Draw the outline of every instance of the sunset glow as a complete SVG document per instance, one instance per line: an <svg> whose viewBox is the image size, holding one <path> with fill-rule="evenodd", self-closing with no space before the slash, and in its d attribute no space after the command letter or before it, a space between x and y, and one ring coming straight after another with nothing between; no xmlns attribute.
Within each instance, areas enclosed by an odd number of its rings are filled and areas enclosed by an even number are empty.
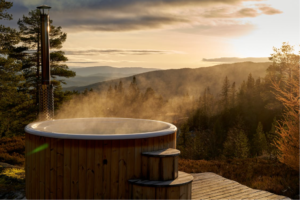
<svg viewBox="0 0 300 200"><path fill-rule="evenodd" d="M235 57L247 59L236 59L236 62L248 60L258 61L268 61L268 57L272 51L273 46L279 46L284 42L288 42L296 48L299 41L299 1L295 0L247 0L232 0L222 1L194 0L152 1L148 0L140 1L135 0L125 1L98 1L94 0L88 1L77 1L73 0L63 1L29 0L25 1L13 1L15 6L11 10L15 20L6 23L15 26L17 20L40 4L49 4L52 8L49 14L55 25L62 26L62 30L69 34L63 48L69 60L68 66L73 67L96 66L132 67L177 68L195 68L205 66L210 66L226 62L223 58L229 58L233 62Z"/></svg>

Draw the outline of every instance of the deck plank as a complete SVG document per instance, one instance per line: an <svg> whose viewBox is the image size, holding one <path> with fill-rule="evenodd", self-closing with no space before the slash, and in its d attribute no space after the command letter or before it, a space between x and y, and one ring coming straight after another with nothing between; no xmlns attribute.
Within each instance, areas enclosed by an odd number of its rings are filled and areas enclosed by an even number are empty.
<svg viewBox="0 0 300 200"><path fill-rule="evenodd" d="M202 188L205 187L219 186L222 185L220 186L229 185L227 184L232 185L236 185L238 184L233 182L229 180L214 181L212 180L213 181L199 182L195 181L194 184L196 185L200 185L198 186Z"/></svg>
<svg viewBox="0 0 300 200"><path fill-rule="evenodd" d="M210 195L213 194L217 195L224 194L228 194L227 190L228 191L235 191L237 189L243 189L243 187L238 185L228 185L230 186L221 187L213 188L210 190L206 190L202 192L200 189L198 192L193 192L194 194L198 194L198 193L202 194L202 196Z"/></svg>
<svg viewBox="0 0 300 200"><path fill-rule="evenodd" d="M173 180L163 181L155 181L140 179L134 179L128 180L131 184L144 186L153 187L171 187L184 185L189 183L193 181L193 176L187 173L179 171L178 174L179 174L177 179Z"/></svg>
<svg viewBox="0 0 300 200"><path fill-rule="evenodd" d="M194 181L192 183L192 199L290 199L281 195L277 195L269 192L250 188L235 181L230 180L225 178L221 176L210 172L204 173L194 173L190 174L194 177Z"/></svg>
<svg viewBox="0 0 300 200"><path fill-rule="evenodd" d="M259 190L254 190L250 188L249 187L249 191L247 192L233 195L229 198L234 199L239 199L243 198L247 197L245 198L250 198L252 196L259 194L264 194L267 192Z"/></svg>

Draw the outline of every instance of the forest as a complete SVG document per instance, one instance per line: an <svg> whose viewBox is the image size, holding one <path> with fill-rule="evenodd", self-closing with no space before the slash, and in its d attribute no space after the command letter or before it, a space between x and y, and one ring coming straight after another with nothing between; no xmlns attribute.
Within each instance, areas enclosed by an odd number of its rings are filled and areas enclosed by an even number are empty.
<svg viewBox="0 0 300 200"><path fill-rule="evenodd" d="M265 188L261 185L256 187L291 196L299 193L299 178L295 178L299 171L299 53L295 53L292 45L284 42L280 48L274 48L270 58L271 63L267 70L265 77L254 78L251 73L240 85L236 85L234 80L223 77L222 86L218 92L207 88L199 94L187 94L168 99L164 97L149 86L144 92L139 89L139 79L133 76L130 85L124 85L121 81L116 85L111 85L104 91L86 90L82 93L75 91L63 91L61 85L65 83L62 78L68 78L77 76L65 63L68 59L60 49L67 38L67 34L62 31L62 27L56 26L50 21L51 26L50 39L51 53L50 57L52 80L54 86L55 114L57 118L92 117L120 117L153 119L167 121L173 123L178 127L177 140L177 147L181 152L181 167L194 172L202 172L206 170L212 170L216 167L215 174L231 163L242 162L243 170L247 167L247 163L264 163L269 166L273 165L281 170L274 172L282 183L282 188ZM24 127L38 118L38 88L41 81L40 61L39 10L34 10L18 21L18 30L0 24L0 162L23 166L25 160L24 149ZM7 12L13 3L0 0L0 20L11 20L12 16ZM290 184L294 185L287 193L281 192ZM295 177L285 181L284 176ZM264 174L272 173L266 171L262 170Z"/></svg>

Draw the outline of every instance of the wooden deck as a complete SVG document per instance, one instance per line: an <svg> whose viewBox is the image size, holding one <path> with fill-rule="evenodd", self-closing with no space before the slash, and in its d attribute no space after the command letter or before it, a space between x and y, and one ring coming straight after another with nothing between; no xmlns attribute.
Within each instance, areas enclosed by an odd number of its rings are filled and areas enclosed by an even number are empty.
<svg viewBox="0 0 300 200"><path fill-rule="evenodd" d="M192 183L192 199L290 199L286 197L278 195L268 192L260 190L252 189L235 181L230 180L218 175L214 173L207 172L205 173L198 173L190 174L194 176L194 180Z"/></svg>

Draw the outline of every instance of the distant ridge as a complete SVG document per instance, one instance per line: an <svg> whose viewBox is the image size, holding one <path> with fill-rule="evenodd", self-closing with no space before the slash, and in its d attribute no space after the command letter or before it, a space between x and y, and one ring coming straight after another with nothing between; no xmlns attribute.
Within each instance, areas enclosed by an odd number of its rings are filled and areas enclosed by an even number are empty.
<svg viewBox="0 0 300 200"><path fill-rule="evenodd" d="M76 77L72 78L65 79L66 85L63 85L63 88L70 87L79 87L88 85L93 84L99 82L115 79L131 76L137 74L144 73L146 72L159 70L160 69L150 68L135 67L123 68L119 68L108 66L95 66L95 67L73 68L70 69L76 72Z"/></svg>
<svg viewBox="0 0 300 200"><path fill-rule="evenodd" d="M89 76L94 75L98 73L105 74L137 74L146 72L159 70L160 69L152 68L133 67L126 67L120 68L108 66L95 66L93 67L88 67L74 68L70 68L74 71L80 76Z"/></svg>
<svg viewBox="0 0 300 200"><path fill-rule="evenodd" d="M243 80L246 80L250 72L255 79L259 77L263 78L266 73L266 69L270 66L270 62L261 63L245 62L240 62L242 63L224 64L209 67L204 67L192 69L188 68L153 71L135 75L138 86L141 91L145 91L147 87L151 87L162 96L166 98L188 94L191 96L198 97L203 92L206 87L209 87L212 93L217 94L219 93L225 77L227 76L231 84L235 82L239 87ZM86 89L92 89L96 91L101 91L106 92L109 86L117 84L122 80L124 87L128 87L132 79L132 76L129 77L116 79L97 83L81 87L75 87L65 88L68 90L73 90L82 91Z"/></svg>

